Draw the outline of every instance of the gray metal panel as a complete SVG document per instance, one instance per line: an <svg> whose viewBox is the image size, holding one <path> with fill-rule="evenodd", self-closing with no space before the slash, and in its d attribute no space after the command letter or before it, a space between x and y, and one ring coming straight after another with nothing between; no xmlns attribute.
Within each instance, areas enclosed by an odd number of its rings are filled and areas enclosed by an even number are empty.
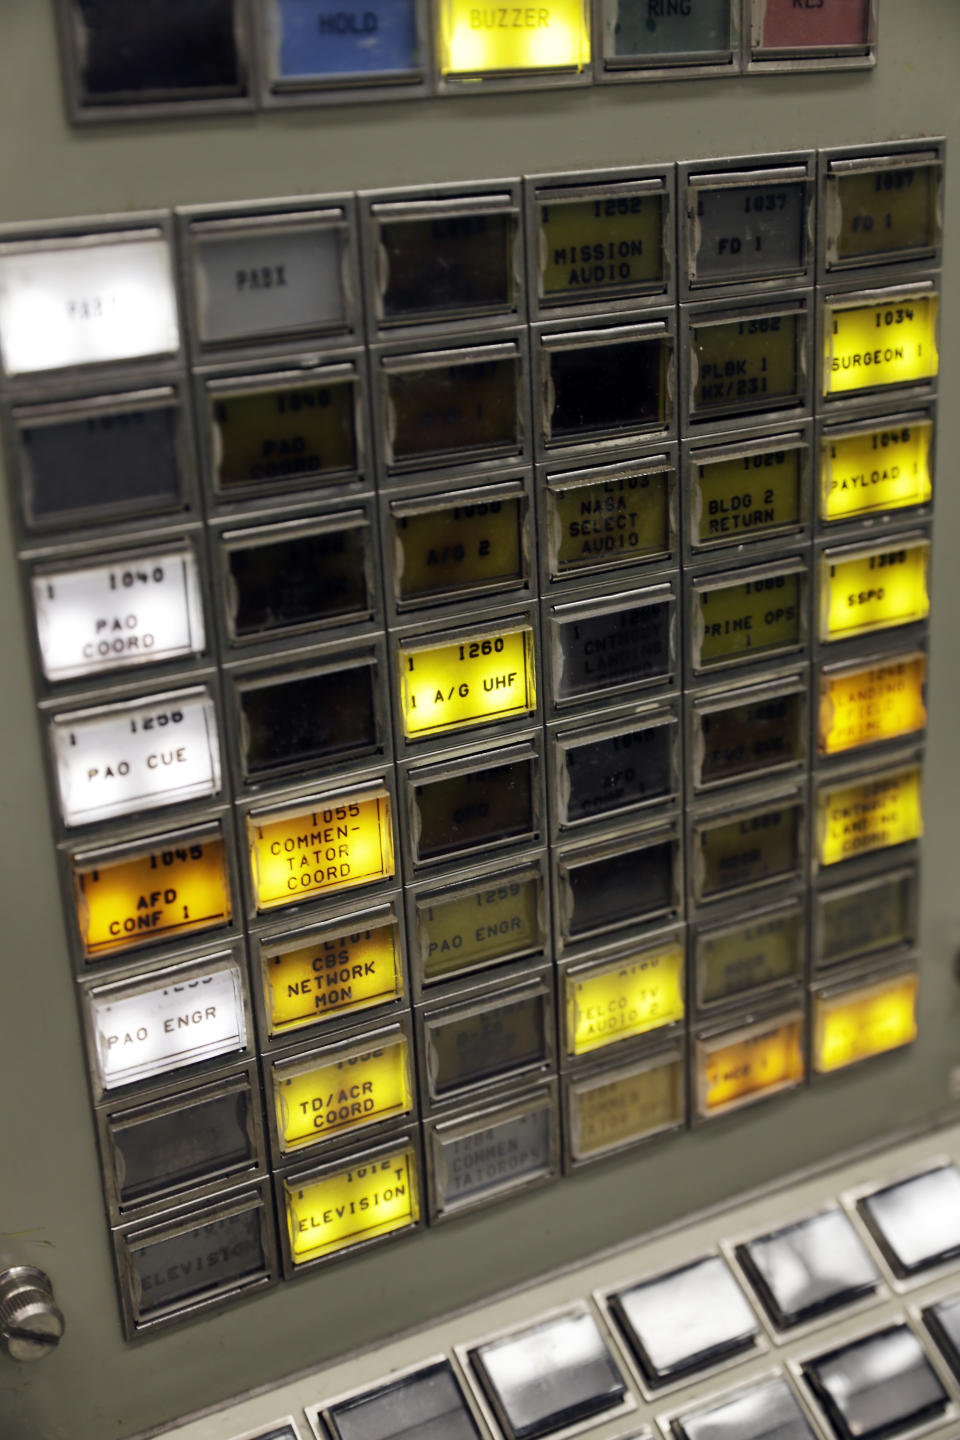
<svg viewBox="0 0 960 1440"><path fill-rule="evenodd" d="M949 1101L951 1068L960 1058L960 1001L951 966L960 926L954 835L960 795L955 739L960 677L955 628L960 582L947 547L960 530L960 494L944 484L936 501L940 555L934 589L931 726L923 887L921 1042L910 1050L791 1098L788 1110L772 1104L583 1172L539 1193L333 1267L141 1345L126 1346L121 1333L84 1068L58 890L26 636L10 538L3 536L0 719L0 783L6 822L0 855L5 936L0 1035L5 1081L0 1150L4 1157L1 1259L38 1264L51 1274L69 1327L59 1351L32 1370L0 1361L0 1408L7 1440L103 1440L127 1435L385 1336L700 1206L936 1111ZM0 221L293 195L623 165L873 141L896 135L949 134L956 122L955 59L960 32L957 0L887 1L876 71L605 87L390 104L150 121L70 132L62 95L52 7L33 0L4 0L0 31ZM960 225L948 183L942 363L945 395L960 359ZM942 406L941 454L954 454L960 444L958 407Z"/></svg>

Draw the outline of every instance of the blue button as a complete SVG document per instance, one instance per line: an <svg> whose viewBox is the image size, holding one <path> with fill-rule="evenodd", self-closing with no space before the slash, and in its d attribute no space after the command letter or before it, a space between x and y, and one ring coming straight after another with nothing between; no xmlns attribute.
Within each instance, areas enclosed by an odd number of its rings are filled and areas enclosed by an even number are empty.
<svg viewBox="0 0 960 1440"><path fill-rule="evenodd" d="M309 0L272 0L272 26L275 43L275 78L280 81L322 80L353 75L366 76L406 73L420 69L416 19L416 0Z"/></svg>

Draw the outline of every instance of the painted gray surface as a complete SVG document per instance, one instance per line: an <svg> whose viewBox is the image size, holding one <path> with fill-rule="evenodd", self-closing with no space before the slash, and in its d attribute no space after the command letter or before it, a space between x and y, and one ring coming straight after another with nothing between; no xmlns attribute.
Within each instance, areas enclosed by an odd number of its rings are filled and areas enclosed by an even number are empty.
<svg viewBox="0 0 960 1440"><path fill-rule="evenodd" d="M960 999L951 964L960 938L960 893L955 828L960 809L960 771L955 756L960 683L955 617L960 603L960 572L950 548L960 533L960 502L951 461L960 445L960 413L950 400L960 361L960 222L949 176L941 390L941 472L936 514L932 680L924 886L922 1042L907 1054L653 1150L579 1175L555 1187L288 1285L165 1337L131 1348L121 1340L90 1111L57 886L19 590L9 536L1 537L0 722L0 889L4 919L0 1031L5 1096L0 1111L0 1247L3 1257L40 1265L51 1273L69 1328L58 1353L33 1369L0 1360L0 1428L6 1440L106 1440L133 1433L381 1337L816 1159L940 1110L949 1103L949 1070L960 1063ZM51 7L40 0L3 0L0 27L0 222L162 206L736 154L945 132L958 145L956 64L960 17L956 0L884 0L877 72L626 86L99 127L72 134L65 121Z"/></svg>

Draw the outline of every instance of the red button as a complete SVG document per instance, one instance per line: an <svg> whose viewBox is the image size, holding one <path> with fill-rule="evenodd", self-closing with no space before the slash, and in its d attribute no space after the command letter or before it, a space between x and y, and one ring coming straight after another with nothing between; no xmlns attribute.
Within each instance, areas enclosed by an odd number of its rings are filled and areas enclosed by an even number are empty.
<svg viewBox="0 0 960 1440"><path fill-rule="evenodd" d="M819 49L847 46L867 47L869 37L870 19L870 0L766 0L762 34L762 49Z"/></svg>

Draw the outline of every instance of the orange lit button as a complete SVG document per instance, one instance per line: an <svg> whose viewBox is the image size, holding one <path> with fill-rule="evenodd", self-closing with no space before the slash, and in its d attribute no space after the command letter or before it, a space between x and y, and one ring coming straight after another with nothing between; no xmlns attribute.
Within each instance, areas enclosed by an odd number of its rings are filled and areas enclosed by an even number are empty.
<svg viewBox="0 0 960 1440"><path fill-rule="evenodd" d="M912 735L924 729L928 718L924 698L927 661L925 654L914 654L833 674L821 670L818 748L820 754L831 755L868 745Z"/></svg>
<svg viewBox="0 0 960 1440"><path fill-rule="evenodd" d="M137 849L72 856L77 922L85 953L90 958L158 940L167 940L227 923L231 914L229 872L222 833L218 827L188 832L168 839L158 836Z"/></svg>
<svg viewBox="0 0 960 1440"><path fill-rule="evenodd" d="M697 1042L698 1105L700 1116L706 1117L734 1109L799 1085L804 1080L805 1070L802 1048L803 1021L801 1016L789 1016L751 1026L739 1032Z"/></svg>

